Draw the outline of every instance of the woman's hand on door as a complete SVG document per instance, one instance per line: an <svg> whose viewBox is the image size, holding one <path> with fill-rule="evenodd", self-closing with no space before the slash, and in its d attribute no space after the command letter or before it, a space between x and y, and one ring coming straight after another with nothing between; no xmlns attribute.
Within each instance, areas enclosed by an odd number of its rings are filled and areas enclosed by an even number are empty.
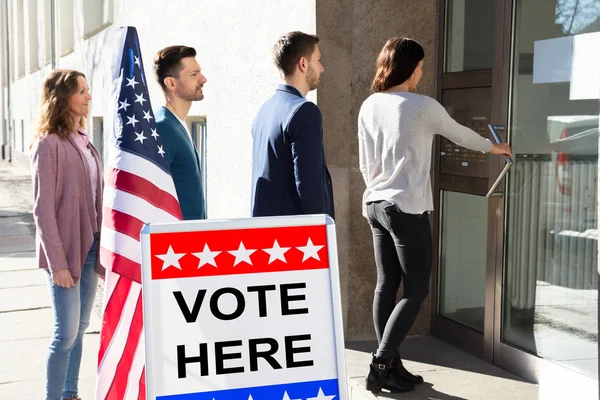
<svg viewBox="0 0 600 400"><path fill-rule="evenodd" d="M512 157L512 151L509 145L504 143L500 143L502 144L493 144L493 147L491 151L491 154L502 155L509 156L507 157Z"/></svg>

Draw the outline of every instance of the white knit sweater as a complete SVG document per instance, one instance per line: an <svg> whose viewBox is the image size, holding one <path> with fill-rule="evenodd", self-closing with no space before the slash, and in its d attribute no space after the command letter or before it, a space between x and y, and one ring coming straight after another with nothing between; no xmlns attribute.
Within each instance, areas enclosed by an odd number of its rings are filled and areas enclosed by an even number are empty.
<svg viewBox="0 0 600 400"><path fill-rule="evenodd" d="M360 169L367 186L363 198L363 215L366 215L366 204L371 201L386 200L395 204L401 211L411 214L418 214L433 210L433 204L430 174L433 137L438 133L461 146L477 151L488 152L492 150L492 143L472 130L459 124L450 117L442 105L432 98L408 92L375 93L365 100L361 107L358 122Z"/></svg>

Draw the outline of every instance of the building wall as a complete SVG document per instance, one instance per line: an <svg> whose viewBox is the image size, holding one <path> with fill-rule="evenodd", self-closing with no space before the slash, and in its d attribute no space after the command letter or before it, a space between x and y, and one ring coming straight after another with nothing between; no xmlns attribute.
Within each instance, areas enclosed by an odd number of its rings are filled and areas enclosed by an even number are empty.
<svg viewBox="0 0 600 400"><path fill-rule="evenodd" d="M251 123L258 108L273 92L280 79L271 59L271 47L283 32L299 30L320 35L325 71L319 89L308 96L317 102L324 116L325 148L334 183L346 339L374 339L371 307L375 276L370 230L360 211L364 185L358 169L358 152L356 134L356 120L361 103L368 95L377 55L387 38L398 35L412 36L423 44L427 53L425 74L421 86L422 93L434 96L437 12L437 0L382 0L375 2L364 0L276 0L215 2L206 0L146 0L143 4L133 0L56 0L56 67L79 69L87 75L93 97L89 128L94 144L107 150L110 145L112 107L110 103L112 39L111 33L116 26L132 25L137 28L153 108L163 103L162 93L152 74L152 60L156 50L172 44L183 44L197 48L197 58L209 82L205 86L205 100L192 105L189 116L206 117L208 136L207 165L209 218L249 216L251 163ZM12 117L17 138L13 159L27 162L27 148L36 126L42 82L51 69L50 23L46 0L27 0L24 5L24 31L29 32L28 9L37 5L37 34L39 49L30 48L37 42L26 36L23 49L15 48L18 38L11 39L12 68L23 50L26 64L33 53L37 53L38 67L26 66L24 76L12 74L11 95ZM412 332L424 334L429 331L429 305L427 302ZM20 0L9 0L12 31L16 25L14 7Z"/></svg>
<svg viewBox="0 0 600 400"><path fill-rule="evenodd" d="M115 27L129 25L137 27L153 108L160 106L164 100L161 91L152 74L152 59L157 50L172 44L183 44L194 47L198 52L197 58L209 82L205 86L205 101L194 103L188 115L206 117L208 130L208 207L210 218L248 216L250 211L251 141L250 129L253 118L260 105L270 96L279 80L279 76L271 60L271 47L282 33L293 30L315 33L315 0L268 0L257 3L174 0L167 2L160 0L145 1L142 9L137 1L57 0L56 67L61 68L74 68L82 71L87 75L93 98L89 128L96 145L102 136L108 149L111 125L104 123L104 136L93 130L92 118L101 118L109 122L111 110L109 102L110 88L111 33ZM50 63L34 72L15 79L11 86L12 118L15 122L16 140L14 144L16 159L30 141L38 118L40 93L43 80L50 70ZM97 19L91 10L97 5L110 4L111 8L104 19ZM20 52L12 40L12 53L18 57ZM71 9L62 8L62 3L73 4ZM29 44L25 42L24 54L29 54ZM45 26L38 26L38 32L45 32Z"/></svg>
<svg viewBox="0 0 600 400"><path fill-rule="evenodd" d="M388 38L395 36L408 36L420 42L426 51L425 72L419 88L420 93L434 96L437 49L437 0L380 0L376 2L365 0L330 0L317 3L317 33L320 37L325 70L318 92L318 104L323 114L326 157L332 174L334 186L339 253L341 268L344 317L347 340L371 339L375 337L372 321L372 300L376 277L373 255L371 234L368 224L361 214L361 206L364 183L358 167L357 117L361 104L370 94L369 88L375 71L376 58ZM412 334L428 334L430 326L430 301L426 300L413 329Z"/></svg>

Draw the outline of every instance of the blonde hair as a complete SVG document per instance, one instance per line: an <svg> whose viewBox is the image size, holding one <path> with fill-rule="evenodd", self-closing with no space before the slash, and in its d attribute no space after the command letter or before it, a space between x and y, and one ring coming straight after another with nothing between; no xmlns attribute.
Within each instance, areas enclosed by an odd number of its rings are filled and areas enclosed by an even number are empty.
<svg viewBox="0 0 600 400"><path fill-rule="evenodd" d="M75 94L78 89L78 77L86 78L84 74L75 70L61 69L57 69L52 71L44 81L41 100L41 106L40 117L36 133L33 138L32 143L39 138L43 138L49 134L57 134L63 139L68 137L75 123L74 118L69 110L68 102L71 95ZM86 118L81 116L78 126L85 130Z"/></svg>

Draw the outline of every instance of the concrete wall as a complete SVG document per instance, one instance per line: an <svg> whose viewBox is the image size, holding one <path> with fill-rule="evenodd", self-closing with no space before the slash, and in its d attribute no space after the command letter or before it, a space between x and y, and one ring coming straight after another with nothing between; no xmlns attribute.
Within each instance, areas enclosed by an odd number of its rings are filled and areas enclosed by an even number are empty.
<svg viewBox="0 0 600 400"><path fill-rule="evenodd" d="M424 76L418 92L435 96L435 76L437 52L437 0L412 1L408 0L381 0L376 2L364 0L329 0L317 3L317 33L321 39L321 49L325 71L319 88L318 103L324 117L325 150L334 183L337 229L342 281L344 318L347 340L370 339L375 338L372 320L372 299L376 276L373 255L371 233L367 222L361 215L361 204L364 185L359 169L357 130L356 124L359 108L370 92L369 87L374 74L377 55L388 38L395 36L409 36L419 41L424 47L426 54ZM413 334L427 334L430 327L430 302L426 301L412 331Z"/></svg>

